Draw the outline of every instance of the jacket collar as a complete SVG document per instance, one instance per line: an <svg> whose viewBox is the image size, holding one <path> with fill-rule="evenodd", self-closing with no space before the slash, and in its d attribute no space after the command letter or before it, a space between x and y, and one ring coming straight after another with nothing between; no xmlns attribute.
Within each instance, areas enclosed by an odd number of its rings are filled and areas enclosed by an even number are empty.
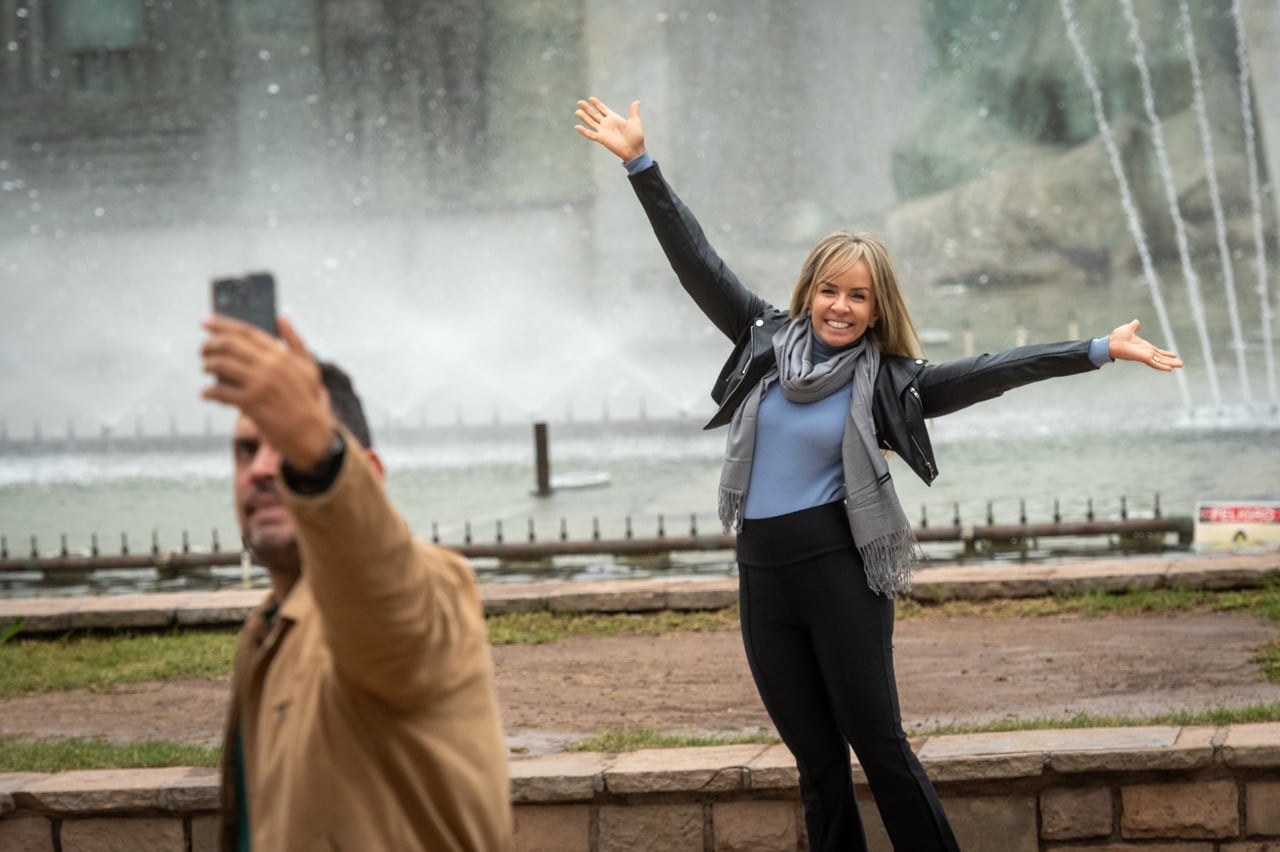
<svg viewBox="0 0 1280 852"><path fill-rule="evenodd" d="M292 623L296 623L306 620L315 610L315 601L305 571L298 579L280 607L276 617Z"/></svg>
<svg viewBox="0 0 1280 852"><path fill-rule="evenodd" d="M901 356L882 356L882 365L888 366L893 394L895 398L900 397L915 380L927 364L927 359Z"/></svg>

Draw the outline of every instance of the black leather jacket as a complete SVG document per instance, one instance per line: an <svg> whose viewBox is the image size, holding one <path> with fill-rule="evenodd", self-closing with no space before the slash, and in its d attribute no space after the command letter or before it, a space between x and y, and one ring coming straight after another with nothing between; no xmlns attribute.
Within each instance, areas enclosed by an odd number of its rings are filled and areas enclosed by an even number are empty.
<svg viewBox="0 0 1280 852"><path fill-rule="evenodd" d="M939 472L924 420L953 412L978 402L1000 396L1004 391L1044 379L1094 370L1087 340L1019 347L992 355L984 354L933 365L923 359L883 355L873 390L873 413L879 445L898 454L929 485ZM665 254L682 285L707 317L736 345L710 392L719 409L704 428L711 429L728 423L746 395L775 364L772 337L789 316L742 285L709 244L698 222L668 185L656 164L631 177L631 182Z"/></svg>

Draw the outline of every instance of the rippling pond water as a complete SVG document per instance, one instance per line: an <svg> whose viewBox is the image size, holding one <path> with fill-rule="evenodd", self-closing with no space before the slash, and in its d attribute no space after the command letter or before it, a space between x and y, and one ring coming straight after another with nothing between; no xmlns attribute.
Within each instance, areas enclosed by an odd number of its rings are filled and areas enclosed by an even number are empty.
<svg viewBox="0 0 1280 852"><path fill-rule="evenodd" d="M914 523L949 524L958 513L963 523L1014 523L1024 506L1029 522L1050 521L1056 506L1064 520L1083 520L1090 505L1098 518L1115 518L1123 506L1131 517L1164 515L1191 515L1196 501L1280 498L1280 435L1275 418L1176 413L1163 401L1129 393L1139 385L1112 381L1099 396L1065 400L1051 382L931 423L941 475L932 487L923 486L901 462L890 462L901 500ZM660 519L668 535L718 530L714 510L723 431L703 433L694 419L643 422L549 424L552 473L604 473L610 481L603 487L560 490L547 497L534 496L533 432L527 425L390 434L381 441L392 499L418 534L460 544L468 530L475 541L493 541L500 524L508 540L526 537L531 524L540 539L556 538L562 526L570 538L623 537L628 520L636 537L653 535ZM230 499L230 457L220 437L175 449L160 440L94 452L65 447L8 445L0 455L0 531L12 556L29 552L33 535L41 554L57 553L64 535L70 552L87 553L95 533L103 553L118 552L123 536L134 553L149 548L154 534L162 549L177 549L186 530L193 549L208 550L215 535L224 551L239 546ZM108 593L141 590L203 588L240 584L247 577L240 567L230 567L165 579L148 569L52 579L34 572L0 575L0 595ZM627 577L733 571L727 553L675 560L675 565L580 557L542 566L502 566L476 560L482 581L505 581L552 575L576 578ZM261 586L263 572L251 567L248 581Z"/></svg>

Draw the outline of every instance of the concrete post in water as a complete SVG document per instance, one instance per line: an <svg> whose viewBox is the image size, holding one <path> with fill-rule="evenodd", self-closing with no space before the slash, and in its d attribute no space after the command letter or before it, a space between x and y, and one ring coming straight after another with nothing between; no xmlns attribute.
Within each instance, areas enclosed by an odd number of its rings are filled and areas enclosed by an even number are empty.
<svg viewBox="0 0 1280 852"><path fill-rule="evenodd" d="M548 450L547 424L543 422L535 422L534 429L536 476L536 483L535 496L547 496L551 493Z"/></svg>

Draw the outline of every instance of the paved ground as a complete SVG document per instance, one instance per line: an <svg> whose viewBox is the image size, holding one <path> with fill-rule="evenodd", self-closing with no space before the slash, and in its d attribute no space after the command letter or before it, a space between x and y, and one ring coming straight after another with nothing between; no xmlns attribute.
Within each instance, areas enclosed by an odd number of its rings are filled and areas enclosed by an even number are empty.
<svg viewBox="0 0 1280 852"><path fill-rule="evenodd" d="M1009 620L974 617L919 617L899 622L895 645L903 720L909 731L942 723L969 723L1012 718L1062 719L1077 713L1143 715L1173 709L1196 709L1280 701L1280 684L1262 682L1252 656L1277 631L1273 624L1239 614L1090 619L1067 617ZM585 735L623 726L678 731L716 732L773 731L751 683L737 631L685 633L653 638L574 639L540 646L511 646L494 649L499 693L511 746L531 753L553 751ZM227 688L225 681L183 680L140 684L99 695L82 691L0 700L0 733L45 737L101 735L119 741L153 738L208 744L219 741Z"/></svg>

